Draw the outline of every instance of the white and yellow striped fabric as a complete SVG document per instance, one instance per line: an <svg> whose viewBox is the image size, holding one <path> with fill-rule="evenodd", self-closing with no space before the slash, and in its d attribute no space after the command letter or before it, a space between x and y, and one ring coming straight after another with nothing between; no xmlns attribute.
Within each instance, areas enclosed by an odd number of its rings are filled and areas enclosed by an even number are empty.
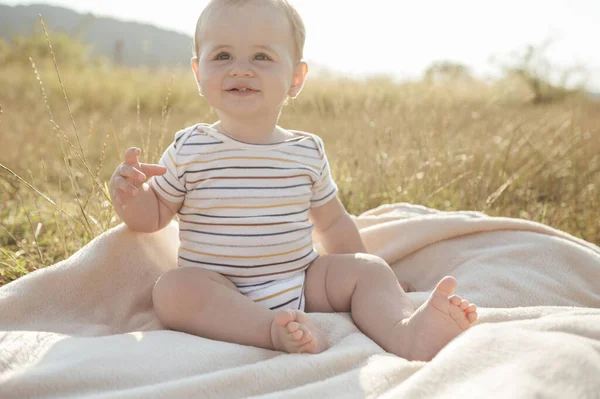
<svg viewBox="0 0 600 399"><path fill-rule="evenodd" d="M304 273L310 263L319 256L313 247L312 236L313 227L308 218L310 208L322 205L336 196L337 187L332 179L322 140L314 134L290 130L294 136L285 141L272 144L251 144L236 140L205 124L199 124L177 132L174 141L165 152L160 161L167 169L167 174L153 178L150 183L158 195L171 202L182 204L178 214L180 231L179 266L205 268L219 273L231 280L241 291L257 302L270 308L286 307L300 309L303 305L302 294Z"/></svg>

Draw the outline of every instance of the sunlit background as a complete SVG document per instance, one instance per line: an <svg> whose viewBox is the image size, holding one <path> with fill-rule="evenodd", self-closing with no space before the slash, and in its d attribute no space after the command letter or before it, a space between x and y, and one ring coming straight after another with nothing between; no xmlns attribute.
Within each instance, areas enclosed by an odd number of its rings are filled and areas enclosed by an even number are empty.
<svg viewBox="0 0 600 399"><path fill-rule="evenodd" d="M387 0L291 0L302 15L307 28L305 55L312 69L301 95L286 105L278 122L283 127L316 133L323 138L340 198L349 213L357 215L385 204L407 202L445 211L474 210L490 215L524 219L543 223L600 245L600 56L597 41L600 36L600 0L411 1ZM108 183L128 146L140 147L143 162L156 162L177 131L198 122L216 122L217 114L199 93L189 67L195 23L207 1L57 0L36 3L13 0L0 0L0 285L68 257L98 235L121 223L111 204ZM48 35L42 30L41 13Z"/></svg>
<svg viewBox="0 0 600 399"><path fill-rule="evenodd" d="M479 0L465 0L454 2L443 0L400 1L386 0L356 1L352 0L290 0L303 16L307 29L306 58L315 66L323 66L348 74L387 73L399 78L413 78L419 76L435 60L448 60L465 64L478 76L497 75L498 66L490 62L490 57L500 58L528 44L537 45L548 39L554 40L547 52L548 58L556 65L567 67L584 66L588 73L588 88L600 92L600 52L596 50L600 31L600 1L596 0L509 0L501 1ZM0 4L10 5L40 3L59 5L81 12L150 24L192 36L197 17L207 1L173 0L141 3L133 0L62 0L40 1L0 0Z"/></svg>

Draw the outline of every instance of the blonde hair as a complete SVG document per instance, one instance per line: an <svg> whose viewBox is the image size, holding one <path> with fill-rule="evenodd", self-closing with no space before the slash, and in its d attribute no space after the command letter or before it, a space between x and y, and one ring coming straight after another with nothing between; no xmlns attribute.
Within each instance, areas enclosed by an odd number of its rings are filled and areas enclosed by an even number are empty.
<svg viewBox="0 0 600 399"><path fill-rule="evenodd" d="M260 3L264 3L275 7L284 12L285 15L290 24L292 36L294 41L296 60L298 62L302 60L306 34L305 26L301 17L295 8L286 0L210 0L209 4L205 7L197 21L194 37L194 44L193 53L194 57L198 57L200 44L199 37L201 28L209 15L210 11L218 6L239 6L247 4L251 2Z"/></svg>

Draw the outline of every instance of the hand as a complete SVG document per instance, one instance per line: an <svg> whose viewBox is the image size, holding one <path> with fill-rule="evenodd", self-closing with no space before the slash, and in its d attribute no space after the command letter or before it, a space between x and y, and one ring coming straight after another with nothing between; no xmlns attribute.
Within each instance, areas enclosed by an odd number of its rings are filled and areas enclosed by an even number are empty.
<svg viewBox="0 0 600 399"><path fill-rule="evenodd" d="M139 194L139 189L148 178L165 174L167 169L164 166L153 164L140 163L138 158L142 151L138 148L132 147L127 150L124 155L125 161L117 167L111 179L110 186L111 196L116 204L122 204L129 199Z"/></svg>

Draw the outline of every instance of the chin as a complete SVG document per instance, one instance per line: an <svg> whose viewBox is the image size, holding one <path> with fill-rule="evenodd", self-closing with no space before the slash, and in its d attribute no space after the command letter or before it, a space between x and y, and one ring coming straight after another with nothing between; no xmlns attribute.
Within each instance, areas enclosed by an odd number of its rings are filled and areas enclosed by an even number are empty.
<svg viewBox="0 0 600 399"><path fill-rule="evenodd" d="M254 118L261 117L267 115L265 111L257 108L243 107L225 107L218 109L219 113L226 115L230 117L239 118Z"/></svg>
<svg viewBox="0 0 600 399"><path fill-rule="evenodd" d="M266 106L263 102L226 102L222 104L221 103L221 107L224 111L240 113L263 113L267 112L270 107Z"/></svg>

